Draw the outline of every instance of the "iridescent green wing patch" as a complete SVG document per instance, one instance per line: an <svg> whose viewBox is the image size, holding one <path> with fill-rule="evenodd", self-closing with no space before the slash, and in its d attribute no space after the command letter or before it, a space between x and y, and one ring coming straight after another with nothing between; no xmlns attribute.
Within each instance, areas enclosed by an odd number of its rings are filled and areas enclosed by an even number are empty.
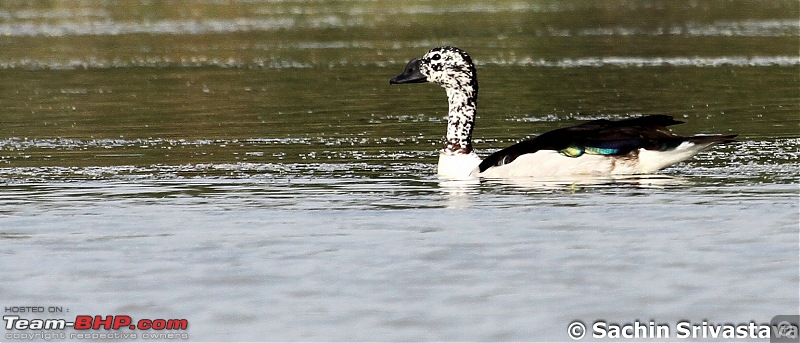
<svg viewBox="0 0 800 343"><path fill-rule="evenodd" d="M575 146L570 146L568 147L563 149L559 151L559 153L565 156L570 157L578 157L585 153L583 152L585 151L583 147Z"/></svg>
<svg viewBox="0 0 800 343"><path fill-rule="evenodd" d="M585 149L585 153L589 154L598 155L614 155L619 153L621 149L613 148L604 148L590 147L586 147Z"/></svg>
<svg viewBox="0 0 800 343"><path fill-rule="evenodd" d="M592 147L588 147L574 146L574 145L563 149L558 152L564 156L576 158L584 154L597 155L615 155L620 153L621 149L617 148L606 148Z"/></svg>

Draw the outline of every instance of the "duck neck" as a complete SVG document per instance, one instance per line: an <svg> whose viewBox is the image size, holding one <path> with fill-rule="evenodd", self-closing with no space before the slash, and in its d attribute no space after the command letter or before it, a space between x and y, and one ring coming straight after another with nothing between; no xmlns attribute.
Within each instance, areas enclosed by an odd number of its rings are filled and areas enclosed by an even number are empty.
<svg viewBox="0 0 800 343"><path fill-rule="evenodd" d="M448 124L446 138L444 144L443 153L452 155L459 154L469 154L473 151L471 138L474 127L477 109L477 100L478 90L477 83L474 78L468 84L457 87L447 87L446 90L449 102Z"/></svg>

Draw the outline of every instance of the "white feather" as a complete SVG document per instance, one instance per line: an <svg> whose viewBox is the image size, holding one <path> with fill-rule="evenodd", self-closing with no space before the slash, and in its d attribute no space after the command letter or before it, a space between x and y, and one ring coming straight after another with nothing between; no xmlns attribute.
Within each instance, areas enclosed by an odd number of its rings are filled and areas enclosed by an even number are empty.
<svg viewBox="0 0 800 343"><path fill-rule="evenodd" d="M585 154L577 158L564 156L553 150L541 150L534 153L523 154L510 163L500 166L492 167L477 175L481 177L494 178L541 177L551 177L569 175L604 175L613 174L615 170L619 173L632 172L630 166L617 165L614 159L607 156Z"/></svg>
<svg viewBox="0 0 800 343"><path fill-rule="evenodd" d="M467 179L475 177L473 174L476 170L481 161L480 157L475 152L471 152L467 154L459 153L454 154L443 151L440 154L438 165L438 174L441 178L450 179Z"/></svg>
<svg viewBox="0 0 800 343"><path fill-rule="evenodd" d="M629 157L625 156L612 156L585 154L578 157L568 157L552 150L541 150L534 153L523 154L510 163L500 166L492 167L476 175L482 177L491 178L552 177L574 175L599 176L608 175L647 174L655 172L668 166L688 159L711 144L703 144L699 145L691 142L684 142L674 149L666 151L656 151L639 149L638 156Z"/></svg>
<svg viewBox="0 0 800 343"><path fill-rule="evenodd" d="M711 143L698 145L692 142L686 141L674 149L666 151L655 151L640 149L638 157L637 173L652 173L671 165L686 160L690 158L702 150L713 144Z"/></svg>

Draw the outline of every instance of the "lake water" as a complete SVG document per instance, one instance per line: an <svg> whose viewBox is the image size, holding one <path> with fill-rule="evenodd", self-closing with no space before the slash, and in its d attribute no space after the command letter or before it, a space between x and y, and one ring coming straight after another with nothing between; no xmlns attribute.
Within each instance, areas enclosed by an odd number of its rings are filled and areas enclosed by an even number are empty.
<svg viewBox="0 0 800 343"><path fill-rule="evenodd" d="M402 1L300 1L159 1L11 2L0 4L0 229L0 306L60 306L64 313L16 313L6 308L4 315L74 319L75 315L128 315L135 319L186 318L191 341L571 341L566 329L572 321L622 323L655 321L673 326L682 319L697 323L768 323L773 316L799 313L800 56L798 50L800 4L796 1ZM670 114L685 122L675 132L739 134L739 142L714 148L656 175L611 179L482 181L460 182L438 180L434 166L444 133L447 109L444 91L435 85L388 86L408 60L445 43L465 48L477 63L482 92L474 145L482 155L548 130L597 118L621 119L643 114ZM15 335L31 331L6 330L0 340L15 341Z"/></svg>

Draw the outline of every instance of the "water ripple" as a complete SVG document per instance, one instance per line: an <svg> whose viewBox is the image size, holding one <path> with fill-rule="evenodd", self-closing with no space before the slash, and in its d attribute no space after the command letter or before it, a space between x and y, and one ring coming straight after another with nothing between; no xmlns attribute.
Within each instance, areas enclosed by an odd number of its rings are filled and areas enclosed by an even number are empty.
<svg viewBox="0 0 800 343"><path fill-rule="evenodd" d="M614 66L617 67L651 67L674 66L710 67L733 66L737 67L790 66L800 65L800 56L726 56L704 57L654 57L650 58L617 56L610 56L606 57L595 57L569 58L558 60L549 60L526 57L508 59L498 58L491 59L482 63L504 66L523 66L569 68ZM479 60L478 64L482 64Z"/></svg>
<svg viewBox="0 0 800 343"><path fill-rule="evenodd" d="M277 58L264 58L244 59L235 57L223 58L208 57L200 55L174 58L161 56L134 57L126 60L120 59L107 59L96 57L82 58L67 60L30 58L8 59L0 59L0 69L51 70L132 68L140 67L159 68L175 67L184 68L197 68L208 67L250 69L255 68L282 69L345 67L349 66L362 67L385 67L391 65L401 65L407 62L394 59L366 61L350 61L346 60L330 61L306 61ZM676 57L631 57L621 56L591 57L568 58L553 60L531 57L475 59L476 65L523 66L549 68L576 68L609 66L627 68L641 68L670 66L685 67L764 67L775 66L788 67L800 65L800 56L754 56Z"/></svg>
<svg viewBox="0 0 800 343"><path fill-rule="evenodd" d="M369 153L360 150L330 151L321 151L317 154L306 154L304 163L245 162L229 163L191 163L175 165L156 164L152 165L78 166L0 167L0 180L5 183L32 182L50 180L68 181L73 180L99 179L114 180L150 179L161 180L193 178L245 179L258 180L280 178L290 179L308 177L335 178L362 178L407 176L415 178L428 178L435 174L435 164L423 162L404 162L423 159L433 161L432 151L411 149L399 151L381 151ZM680 176L709 177L724 176L725 182L797 183L796 170L800 169L799 138L765 141L742 141L724 149L713 149L701 153L691 160L666 169L662 174ZM133 142L109 140L105 141L92 141L91 144L110 144L116 146L124 146ZM220 144L219 140L184 142L179 144ZM75 148L80 145L72 140L65 143ZM53 148L53 142L41 142L38 144ZM142 142L136 140L136 144L163 144ZM327 158L332 162L319 162ZM281 141L276 144L288 144Z"/></svg>

